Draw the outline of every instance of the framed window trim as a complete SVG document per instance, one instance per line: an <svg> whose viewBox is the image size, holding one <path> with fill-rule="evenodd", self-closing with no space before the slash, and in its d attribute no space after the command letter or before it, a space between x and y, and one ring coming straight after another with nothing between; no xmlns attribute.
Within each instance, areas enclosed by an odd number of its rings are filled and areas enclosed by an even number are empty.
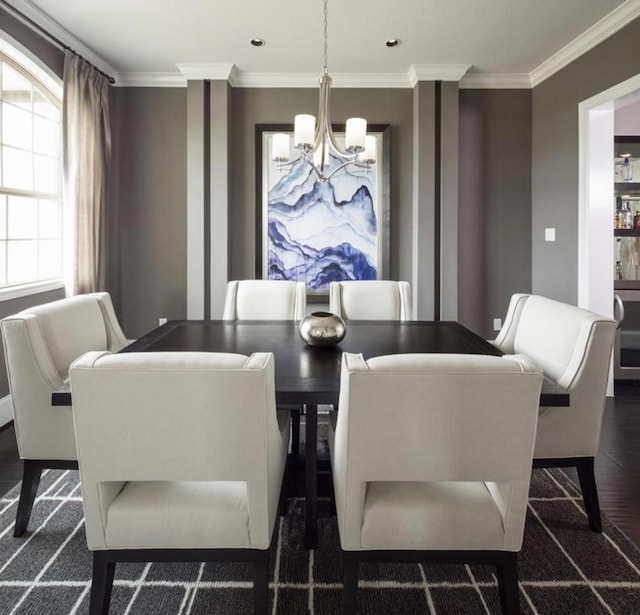
<svg viewBox="0 0 640 615"><path fill-rule="evenodd" d="M27 80L42 93L51 104L61 111L62 107L62 87L61 83L57 93L54 89L55 85L47 70L43 69L11 39L3 35L0 44L0 61L5 63ZM62 276L49 279L45 279L9 285L0 286L0 303L6 301L65 288L64 271ZM64 207L61 185L58 193L50 193L33 190L32 191L0 186L0 195L35 198L40 199L60 199L60 203ZM28 66L25 66L11 55L11 47L18 55L23 57ZM41 71L42 75L37 74L30 70L28 64L33 64L35 68ZM62 152L58 158L58 165L62 166ZM30 114L42 117L32 109ZM61 172L58 181L62 181ZM4 46L2 42L6 43L9 49Z"/></svg>
<svg viewBox="0 0 640 615"><path fill-rule="evenodd" d="M5 286L0 288L0 303L6 301L46 292L65 288L64 279L56 279L40 281L12 286Z"/></svg>

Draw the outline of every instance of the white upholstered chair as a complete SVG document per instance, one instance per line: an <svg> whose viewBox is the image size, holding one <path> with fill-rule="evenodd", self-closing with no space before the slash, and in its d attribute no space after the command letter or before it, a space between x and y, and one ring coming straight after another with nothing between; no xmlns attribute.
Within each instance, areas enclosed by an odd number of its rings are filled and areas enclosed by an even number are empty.
<svg viewBox="0 0 640 615"><path fill-rule="evenodd" d="M540 296L525 294L514 294L511 299L504 325L493 343L506 353L521 353L527 355L550 379L569 391L570 407L540 407L533 467L576 467L590 527L594 531L601 532L601 520L594 471L594 458L598 450L612 348L616 325L615 321L580 308Z"/></svg>
<svg viewBox="0 0 640 615"><path fill-rule="evenodd" d="M112 354L92 352L78 359L70 368L75 425L88 547L93 553L93 577L90 605L90 615L107 614L116 561L249 561L255 564L254 591L256 613L267 613L269 555L287 453L289 425L286 413L276 413L273 353L256 353L250 356L220 353L144 353Z"/></svg>
<svg viewBox="0 0 640 615"><path fill-rule="evenodd" d="M54 407L51 403L52 392L61 387L68 378L68 369L73 360L90 350L109 350L115 352L128 344L118 322L108 293L95 293L71 297L27 309L2 321L2 333L19 455L23 461L23 479L14 532L14 536L21 536L27 528L43 468L77 468L77 458L71 407Z"/></svg>
<svg viewBox="0 0 640 615"><path fill-rule="evenodd" d="M243 280L239 281L230 281L227 285L223 315L223 320L299 320L304 317L306 308L306 288L304 282L300 282L273 280Z"/></svg>
<svg viewBox="0 0 640 615"><path fill-rule="evenodd" d="M361 355L344 353L342 366L339 412L331 414L329 439L339 533L344 559L344 613L356 613L359 561L398 561L496 564L501 602L505 613L518 613L517 556L522 544L542 373L525 356L497 357L478 355L421 354L382 356L365 361Z"/></svg>
<svg viewBox="0 0 640 615"><path fill-rule="evenodd" d="M305 316L306 308L306 287L304 282L272 280L241 280L227 282L223 320L300 320ZM299 453L301 407L295 406L288 407L292 422L291 445L291 452L293 457L297 457Z"/></svg>
<svg viewBox="0 0 640 615"><path fill-rule="evenodd" d="M334 282L330 283L330 311L340 316L345 320L413 320L411 290L408 282L400 281L376 280L374 281L354 281Z"/></svg>

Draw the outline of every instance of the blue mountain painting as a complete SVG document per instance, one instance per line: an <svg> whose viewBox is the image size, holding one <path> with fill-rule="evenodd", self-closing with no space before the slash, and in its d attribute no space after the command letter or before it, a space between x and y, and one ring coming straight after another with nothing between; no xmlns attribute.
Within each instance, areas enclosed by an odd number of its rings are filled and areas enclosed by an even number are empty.
<svg viewBox="0 0 640 615"><path fill-rule="evenodd" d="M345 280L368 280L377 278L377 222L373 199L374 185L369 176L341 171L328 182L320 182L312 168L306 163L301 161L284 174L268 193L268 279L305 281L309 290L319 291L328 290L330 282ZM332 157L332 165L341 164L337 158Z"/></svg>

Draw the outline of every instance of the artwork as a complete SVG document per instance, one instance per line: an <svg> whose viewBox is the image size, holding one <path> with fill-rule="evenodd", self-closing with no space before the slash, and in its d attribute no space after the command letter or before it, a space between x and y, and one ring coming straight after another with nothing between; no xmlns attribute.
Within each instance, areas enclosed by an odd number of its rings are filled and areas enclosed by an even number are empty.
<svg viewBox="0 0 640 615"><path fill-rule="evenodd" d="M375 135L378 142L377 162L367 170L356 168L351 165L337 171L329 182L321 182L310 165L304 161L282 168L271 158L271 139L276 132L290 132L291 127L257 126L256 131L256 142L260 144L257 165L260 169L257 176L259 252L261 263L257 274L264 279L304 281L311 296L327 294L331 281L352 280L375 280L388 276L388 158L386 133L389 127L370 127L368 133ZM329 173L343 164L342 160L332 154L329 161ZM339 142L342 136L339 126L334 131ZM297 151L293 150L290 157L295 158Z"/></svg>

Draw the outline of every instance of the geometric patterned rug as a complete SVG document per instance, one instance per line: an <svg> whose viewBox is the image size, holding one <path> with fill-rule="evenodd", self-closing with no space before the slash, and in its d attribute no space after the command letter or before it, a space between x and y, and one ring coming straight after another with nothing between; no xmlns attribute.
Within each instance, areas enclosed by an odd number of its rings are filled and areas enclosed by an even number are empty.
<svg viewBox="0 0 640 615"><path fill-rule="evenodd" d="M580 494L565 474L558 470L535 470L533 474L524 544L519 561L521 613L539 615L582 615L589 614L630 615L640 613L640 551L604 517L604 533L598 536L588 529ZM91 557L86 547L78 473L73 471L48 471L44 474L28 532L21 538L12 538L18 491L17 486L0 500L0 615L71 615L87 613L92 570ZM243 564L117 564L110 611L110 615L239 615L252 612L251 566ZM388 613L454 615L500 613L494 569L480 566L445 566L369 564L360 566L359 613L371 615ZM342 568L335 517L330 516L328 501L319 501L319 548L310 552L303 548L303 501L291 499L287 516L279 518L271 560L271 604L273 614L294 614L333 615L341 611Z"/></svg>

